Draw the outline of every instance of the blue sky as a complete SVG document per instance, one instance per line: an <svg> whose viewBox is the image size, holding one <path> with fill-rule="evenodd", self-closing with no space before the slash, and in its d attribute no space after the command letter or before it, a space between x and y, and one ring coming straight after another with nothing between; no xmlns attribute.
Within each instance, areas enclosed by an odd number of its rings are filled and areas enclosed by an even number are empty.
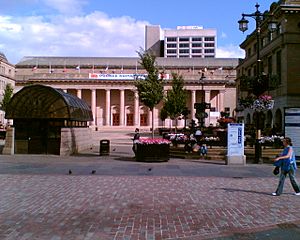
<svg viewBox="0 0 300 240"><path fill-rule="evenodd" d="M11 63L16 63L24 56L82 56L105 57L126 57L137 56L135 51L144 46L144 25L159 25L164 29L173 29L177 26L189 25L207 28L213 28L217 30L217 57L243 57L243 51L239 50L239 45L254 28L255 20L249 19L249 31L244 34L238 30L237 22L241 17L241 13L251 13L255 11L256 0L212 0L208 1L194 0L189 0L181 2L166 0L154 0L148 1L132 0L13 0L0 0L0 51L5 54ZM259 9L263 12L268 9L273 0L261 0Z"/></svg>

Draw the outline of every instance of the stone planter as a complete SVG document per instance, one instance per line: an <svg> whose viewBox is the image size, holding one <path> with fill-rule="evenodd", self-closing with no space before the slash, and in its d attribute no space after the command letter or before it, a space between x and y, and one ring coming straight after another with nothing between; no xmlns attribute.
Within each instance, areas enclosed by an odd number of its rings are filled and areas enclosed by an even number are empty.
<svg viewBox="0 0 300 240"><path fill-rule="evenodd" d="M137 161L146 162L159 162L168 161L169 159L170 144L137 144L136 159Z"/></svg>

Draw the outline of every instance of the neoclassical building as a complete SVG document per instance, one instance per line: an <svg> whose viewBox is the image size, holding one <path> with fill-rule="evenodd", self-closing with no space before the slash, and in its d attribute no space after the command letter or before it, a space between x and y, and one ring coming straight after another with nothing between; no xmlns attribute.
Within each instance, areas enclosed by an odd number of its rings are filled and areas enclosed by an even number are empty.
<svg viewBox="0 0 300 240"><path fill-rule="evenodd" d="M14 89L15 83L15 68L13 64L9 63L4 53L0 52L0 101L2 101L4 92L5 89L7 84L10 84ZM5 114L4 112L0 110L0 123L6 125Z"/></svg>
<svg viewBox="0 0 300 240"><path fill-rule="evenodd" d="M120 57L48 57L24 57L20 62L16 64L16 91L29 84L42 84L61 89L78 97L86 101L92 110L93 116L93 120L88 124L96 129L111 127L115 128L122 127L150 127L152 118L151 113L140 101L134 85L134 80L137 74L143 77L147 72L140 66L138 58ZM185 82L185 88L188 92L187 102L187 106L191 113L188 119L195 119L195 113L194 104L203 101L211 103L211 109L207 110L208 116L205 121L205 125L216 124L221 111L226 111L233 115L235 114L234 110L236 106L236 90L235 85L236 73L235 69L238 64L238 59L198 58L167 58L157 57L157 64L164 79L164 88L167 92L171 87L171 73L174 72L182 75ZM163 122L160 118L160 111L162 107L162 102L153 111L155 128L173 125L172 121L168 119ZM179 122L179 127L185 125L183 120Z"/></svg>

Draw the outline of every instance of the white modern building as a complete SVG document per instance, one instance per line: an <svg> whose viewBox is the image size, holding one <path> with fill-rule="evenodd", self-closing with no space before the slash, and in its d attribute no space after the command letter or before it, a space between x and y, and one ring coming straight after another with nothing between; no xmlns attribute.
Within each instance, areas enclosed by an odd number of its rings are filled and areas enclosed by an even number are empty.
<svg viewBox="0 0 300 240"><path fill-rule="evenodd" d="M216 53L216 45L217 41L215 29L205 29L200 26L178 26L177 29L169 29L163 30L158 26L146 26L145 35L145 49L154 52L156 56L160 57L171 58L214 58Z"/></svg>

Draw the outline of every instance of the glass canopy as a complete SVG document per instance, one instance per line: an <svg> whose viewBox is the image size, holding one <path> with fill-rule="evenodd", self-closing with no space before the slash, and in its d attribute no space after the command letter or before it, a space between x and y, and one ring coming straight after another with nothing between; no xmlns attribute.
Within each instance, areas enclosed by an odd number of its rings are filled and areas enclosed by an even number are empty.
<svg viewBox="0 0 300 240"><path fill-rule="evenodd" d="M55 89L51 87L42 85L30 85L23 88L13 96L11 100L8 105L5 117L8 119L61 119L73 121L92 121L93 119L92 111L86 102L73 95L66 93L59 89Z"/></svg>

